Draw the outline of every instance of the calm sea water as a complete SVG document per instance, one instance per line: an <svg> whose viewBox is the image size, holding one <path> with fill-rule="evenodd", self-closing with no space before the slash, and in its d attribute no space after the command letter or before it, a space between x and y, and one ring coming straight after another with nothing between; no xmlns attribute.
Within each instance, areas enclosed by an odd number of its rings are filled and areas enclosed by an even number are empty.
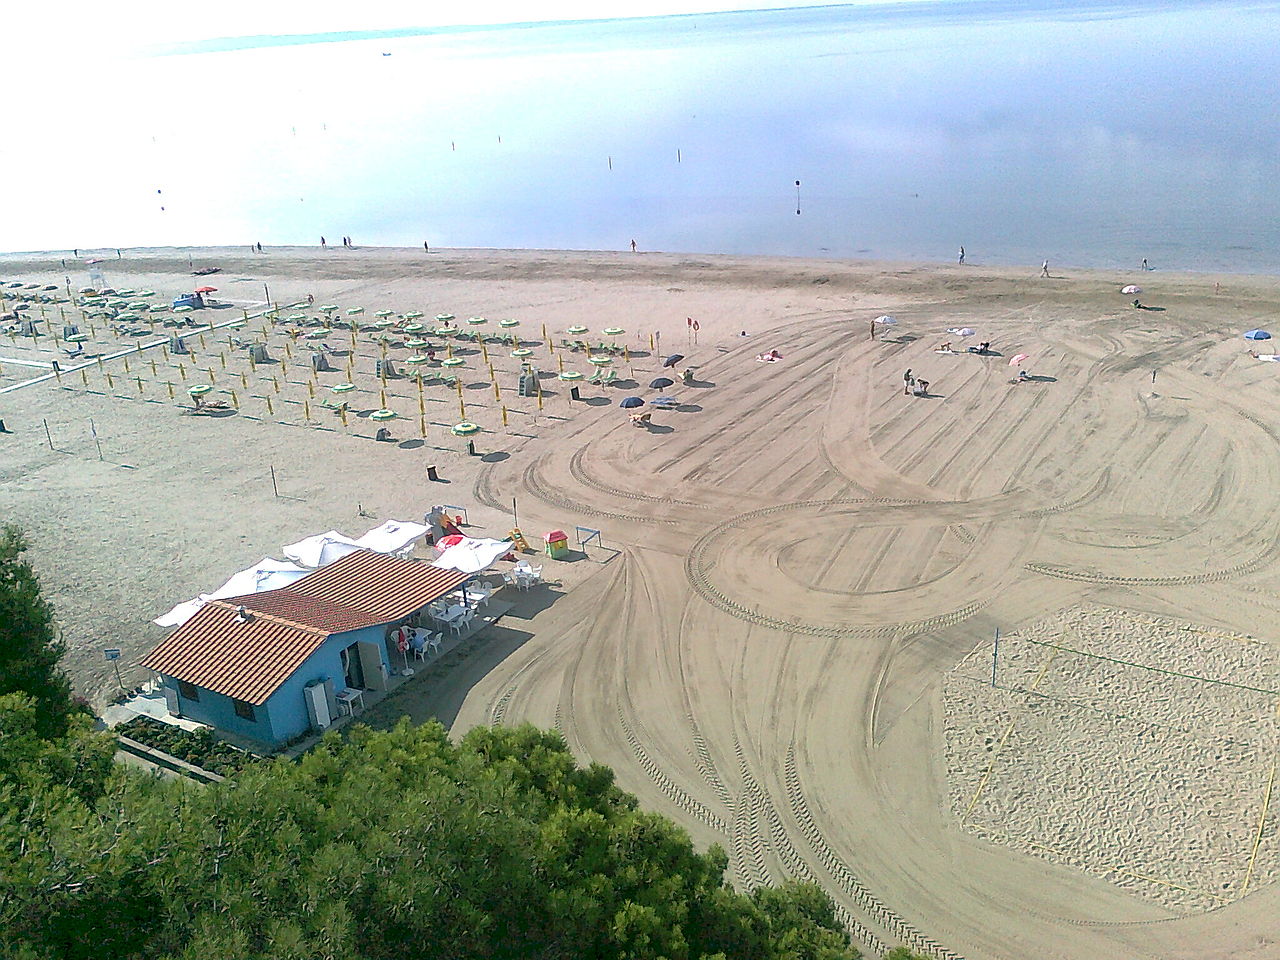
<svg viewBox="0 0 1280 960"><path fill-rule="evenodd" d="M7 249L212 243L312 243L351 234L357 244L622 249L636 238L641 250L925 260L953 260L960 244L974 263L1136 267L1144 256L1157 269L1280 273L1280 69L1280 4L1141 4L971 2L903 4L328 38L326 43L267 37L128 60L40 120L6 164L12 168L0 245Z"/></svg>

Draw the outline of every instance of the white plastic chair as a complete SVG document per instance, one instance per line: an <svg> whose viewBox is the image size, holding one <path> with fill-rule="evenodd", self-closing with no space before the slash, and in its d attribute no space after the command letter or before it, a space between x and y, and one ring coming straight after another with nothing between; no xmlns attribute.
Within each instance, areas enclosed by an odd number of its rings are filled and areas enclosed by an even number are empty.
<svg viewBox="0 0 1280 960"><path fill-rule="evenodd" d="M431 635L426 644L430 648L432 660L440 655L443 637L443 633L436 633Z"/></svg>

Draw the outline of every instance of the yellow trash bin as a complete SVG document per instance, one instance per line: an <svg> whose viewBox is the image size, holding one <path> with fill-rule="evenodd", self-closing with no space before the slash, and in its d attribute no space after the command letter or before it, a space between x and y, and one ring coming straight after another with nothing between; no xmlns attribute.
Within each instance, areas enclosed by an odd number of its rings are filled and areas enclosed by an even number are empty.
<svg viewBox="0 0 1280 960"><path fill-rule="evenodd" d="M545 534L544 538L546 555L552 559L563 559L568 553L568 538L566 532L559 530L555 530Z"/></svg>

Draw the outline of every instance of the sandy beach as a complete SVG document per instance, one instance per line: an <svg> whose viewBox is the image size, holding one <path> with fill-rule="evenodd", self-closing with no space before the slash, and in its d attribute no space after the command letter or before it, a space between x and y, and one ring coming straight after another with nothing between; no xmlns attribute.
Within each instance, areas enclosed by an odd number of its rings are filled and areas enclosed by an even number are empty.
<svg viewBox="0 0 1280 960"><path fill-rule="evenodd" d="M546 562L550 580L446 671L370 710L371 722L440 716L457 732L501 720L559 728L578 757L611 765L621 785L685 826L700 844L723 844L740 887L801 876L824 885L864 950L904 944L935 958L1277 958L1277 745L1280 490L1279 367L1251 358L1244 330L1275 327L1280 278L1026 269L589 252L270 248L258 256L245 247L97 252L113 288L154 291L158 303L207 281L220 305L198 313L213 331L136 320L134 336L55 301L27 308L53 336L0 335L0 515L24 528L68 645L66 665L79 689L101 707L117 690L102 648L120 646L126 683L147 679L136 663L166 633L151 618L303 536L332 529L356 536L386 518L417 519L435 502L463 506L479 534L502 536L518 521L537 547L546 530L600 529L604 541L570 563ZM377 340L380 310L485 319L486 345L450 340L459 383L377 377L380 358L409 374L414 348ZM84 264L67 253L0 256L0 280L44 286L51 301L89 285ZM610 386L561 380L560 369L595 372L576 339L618 344ZM637 426L618 401L662 392L679 402ZM542 372L542 398L517 396L518 349ZM356 325L308 340L320 304ZM189 414L196 383L227 407L218 417ZM65 356L65 323L81 327L87 359ZM461 419L479 424L475 457L449 428ZM376 443L372 411L386 408L394 442ZM334 370L315 374L308 346L325 342ZM347 420L321 404L349 381ZM926 396L904 394L906 370L930 383ZM677 352L673 387L649 388ZM187 355L168 352L171 333L186 333ZM997 628L1002 677L989 678ZM271 362L249 362L252 342L263 343ZM1120 287L1141 284L1142 311Z"/></svg>

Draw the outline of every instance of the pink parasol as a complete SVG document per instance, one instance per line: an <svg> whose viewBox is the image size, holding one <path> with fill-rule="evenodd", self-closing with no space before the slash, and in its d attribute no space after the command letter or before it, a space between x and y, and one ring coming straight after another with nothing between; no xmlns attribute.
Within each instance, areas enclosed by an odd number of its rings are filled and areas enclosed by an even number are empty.
<svg viewBox="0 0 1280 960"><path fill-rule="evenodd" d="M1024 353L1020 353L1011 358L1009 362L1009 366L1017 366L1029 359L1029 355Z"/></svg>

